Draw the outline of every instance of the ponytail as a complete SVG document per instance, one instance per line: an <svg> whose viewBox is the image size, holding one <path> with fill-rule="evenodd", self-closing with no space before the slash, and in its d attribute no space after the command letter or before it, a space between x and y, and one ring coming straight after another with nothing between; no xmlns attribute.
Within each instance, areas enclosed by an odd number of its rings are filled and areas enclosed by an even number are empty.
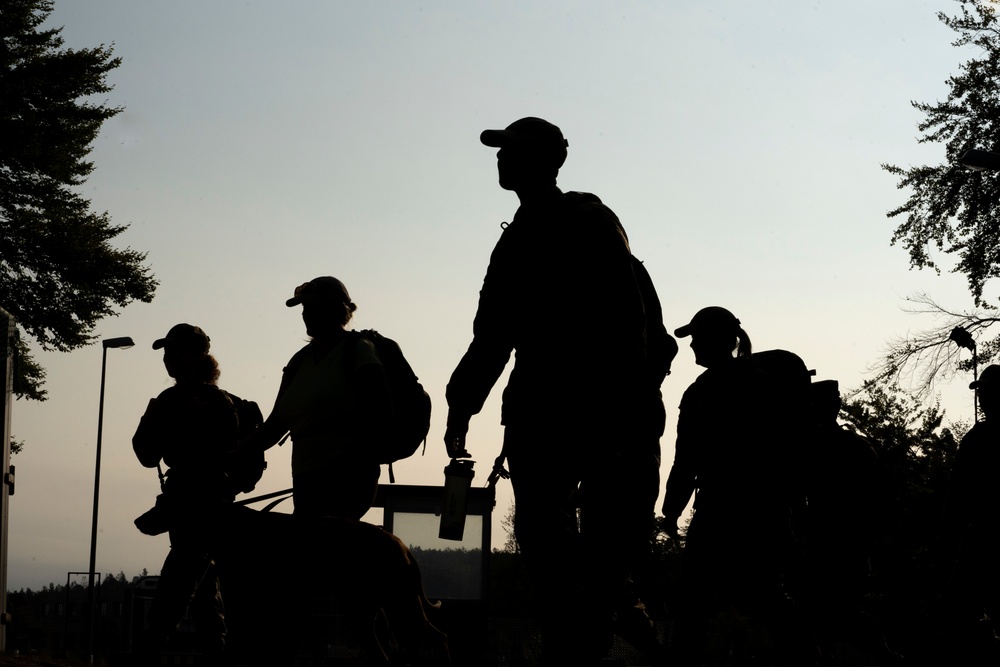
<svg viewBox="0 0 1000 667"><path fill-rule="evenodd" d="M746 332L740 327L738 327L737 335L738 339L738 343L736 357L739 358L749 358L752 353L752 344Z"/></svg>

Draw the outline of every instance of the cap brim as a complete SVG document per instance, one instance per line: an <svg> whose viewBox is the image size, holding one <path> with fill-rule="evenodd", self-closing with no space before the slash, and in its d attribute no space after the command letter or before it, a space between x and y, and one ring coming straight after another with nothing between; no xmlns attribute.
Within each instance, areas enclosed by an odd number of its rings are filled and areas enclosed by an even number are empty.
<svg viewBox="0 0 1000 667"><path fill-rule="evenodd" d="M286 300L286 307L292 307L298 305L302 302L301 297L294 297Z"/></svg>
<svg viewBox="0 0 1000 667"><path fill-rule="evenodd" d="M487 146L492 147L500 148L511 143L516 140L515 135L507 130L494 130L489 129L482 132L480 137L481 143Z"/></svg>
<svg viewBox="0 0 1000 667"><path fill-rule="evenodd" d="M164 337L153 342L152 347L153 350L158 350L162 348L167 344L168 340Z"/></svg>
<svg viewBox="0 0 1000 667"><path fill-rule="evenodd" d="M674 336L678 338L684 338L692 334L693 330L691 324L687 324L674 330Z"/></svg>

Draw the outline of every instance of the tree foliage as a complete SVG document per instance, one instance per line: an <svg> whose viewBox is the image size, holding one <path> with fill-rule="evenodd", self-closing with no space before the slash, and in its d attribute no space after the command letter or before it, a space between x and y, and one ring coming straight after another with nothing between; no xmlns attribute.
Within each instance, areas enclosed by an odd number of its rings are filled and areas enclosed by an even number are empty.
<svg viewBox="0 0 1000 667"><path fill-rule="evenodd" d="M957 34L952 44L972 56L947 80L948 94L944 101L910 103L924 115L918 126L920 143L943 145L945 158L941 164L906 167L883 163L883 169L899 177L898 187L911 193L904 204L888 212L888 217L902 219L892 236L892 243L904 246L909 254L911 267L939 270L935 254L954 258L953 272L965 274L974 308L966 310L945 307L923 293L909 299L913 312L930 315L938 322L931 328L891 341L887 352L875 366L876 380L891 386L905 383L921 398L932 397L937 381L952 379L957 373L970 371L974 361L951 340L951 332L958 326L969 332L977 344L978 361L983 365L1000 356L1000 336L986 331L1000 319L1000 308L984 293L990 279L1000 277L1000 170L972 171L958 162L970 149L986 149L1000 152L1000 24L997 17L997 5L989 0L958 0L957 14L937 13L940 21Z"/></svg>
<svg viewBox="0 0 1000 667"><path fill-rule="evenodd" d="M134 300L151 301L157 284L145 263L146 253L113 247L112 243L128 226L112 224L109 214L90 211L90 202L77 191L95 167L86 159L103 122L122 111L94 98L112 90L106 76L121 63L107 46L76 50L63 48L61 28L41 29L53 8L52 0L6 0L0 8L0 136L0 266L0 305L11 313L24 332L46 350L69 351L93 342L96 323ZM23 340L18 341L17 395L44 401L44 372L32 359Z"/></svg>
<svg viewBox="0 0 1000 667"><path fill-rule="evenodd" d="M946 80L949 90L947 100L931 103L911 102L925 116L918 126L921 143L944 144L946 160L941 164L905 168L884 163L884 169L900 178L898 188L912 191L906 203L888 213L889 217L906 217L893 233L892 242L902 244L909 252L911 267L938 269L930 251L935 250L958 257L954 271L964 274L977 305L982 305L984 286L989 279L1000 276L1000 181L995 171L972 171L959 164L959 159L966 151L977 148L1000 149L1000 32L995 5L987 0L959 0L960 14L952 17L940 11L938 19L959 35L952 44L957 47L972 47L973 57L959 67L959 72Z"/></svg>

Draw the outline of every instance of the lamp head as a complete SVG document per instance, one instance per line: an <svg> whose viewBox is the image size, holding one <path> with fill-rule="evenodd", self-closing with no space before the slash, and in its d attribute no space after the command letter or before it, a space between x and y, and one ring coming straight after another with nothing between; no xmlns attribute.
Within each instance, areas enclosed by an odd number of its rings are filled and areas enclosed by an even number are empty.
<svg viewBox="0 0 1000 667"><path fill-rule="evenodd" d="M976 343L972 335L965 327L957 326L950 332L949 339L960 347L967 349L974 352L976 348Z"/></svg>
<svg viewBox="0 0 1000 667"><path fill-rule="evenodd" d="M1000 170L1000 153L985 150L975 149L970 149L961 155L958 160L959 164L973 171L994 170Z"/></svg>
<svg viewBox="0 0 1000 667"><path fill-rule="evenodd" d="M109 339L102 340L102 344L104 349L114 348L127 349L134 346L134 340L130 337L118 337Z"/></svg>

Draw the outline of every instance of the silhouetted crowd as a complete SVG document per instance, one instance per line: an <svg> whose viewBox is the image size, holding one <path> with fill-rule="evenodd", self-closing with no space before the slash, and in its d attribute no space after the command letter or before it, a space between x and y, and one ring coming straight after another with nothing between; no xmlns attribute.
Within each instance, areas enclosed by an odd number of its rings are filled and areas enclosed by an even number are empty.
<svg viewBox="0 0 1000 667"><path fill-rule="evenodd" d="M701 665L723 660L710 649L719 618L739 617L760 636L748 664L831 665L836 646L849 644L881 665L903 664L904 658L888 645L878 620L864 611L872 552L892 500L877 452L866 438L838 423L842 397L836 380L819 380L798 355L784 350L755 351L739 318L722 306L705 306L669 336L656 290L617 216L593 194L561 191L555 183L569 146L558 126L532 116L481 135L482 144L496 148L499 185L517 195L520 205L495 246L481 290L471 343L448 382L445 445L453 460L471 456L465 445L470 426L514 353L515 360L503 397L504 440L497 467L507 466L515 497L514 532L539 604L543 665L603 664L617 634L655 665ZM413 555L394 537L358 521L373 504L391 424L403 407L382 347L346 328L356 307L342 282L326 275L297 287L286 306L300 306L310 342L287 363L272 411L265 420L252 404L217 388L218 371L204 330L180 323L154 344L176 384L151 401L133 440L136 454L146 467L168 466L156 508L136 522L145 533L169 532L171 546L149 618L149 655L162 651L187 608L199 613L206 654L222 657L230 634L220 582L247 576L247 533L269 543L278 534L284 549L260 549L274 560L292 544L302 553L334 552L340 580L329 592L362 610L355 620L366 664L448 664L447 640L431 623ZM1000 484L1000 366L989 366L974 383L984 418L961 440L945 522L957 550L946 602L947 633L960 664L997 664L995 619L1000 617ZM668 534L684 541L670 637L659 635L633 582L648 559L660 481L660 441L666 426L661 386L679 349L675 338L687 339L702 374L682 393L674 449L662 507ZM263 471L263 451L291 435L294 515L268 517L232 506L236 493L251 488ZM391 628L399 646L393 653L377 637L380 623ZM282 657L267 653L247 660L276 665ZM376 586L357 574L393 582Z"/></svg>

